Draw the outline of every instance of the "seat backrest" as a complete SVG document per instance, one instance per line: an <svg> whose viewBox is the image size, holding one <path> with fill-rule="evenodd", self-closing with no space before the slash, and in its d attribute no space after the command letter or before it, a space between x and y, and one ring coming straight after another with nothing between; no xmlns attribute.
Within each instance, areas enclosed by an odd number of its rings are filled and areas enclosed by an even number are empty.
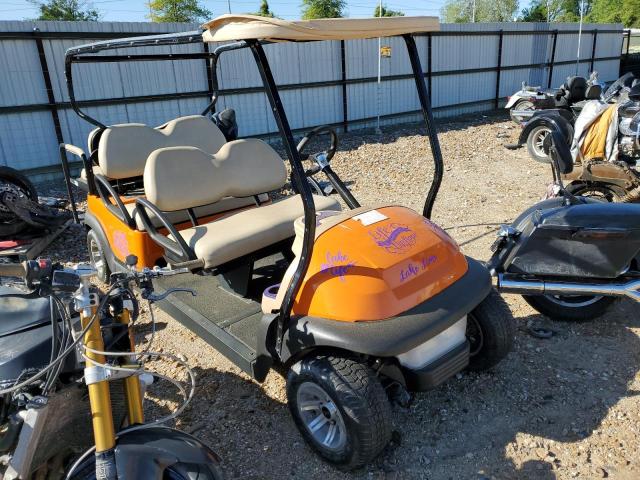
<svg viewBox="0 0 640 480"><path fill-rule="evenodd" d="M602 92L602 86L599 84L591 84L593 85L589 85L586 91L585 95L585 99L588 100L596 100L600 99Z"/></svg>
<svg viewBox="0 0 640 480"><path fill-rule="evenodd" d="M195 147L171 147L158 149L151 153L144 169L144 186L147 199L162 211L182 210L217 202L226 197L247 197L281 188L285 184L287 172L283 161L274 149L263 141L256 139L244 139L225 143L214 156Z"/></svg>
<svg viewBox="0 0 640 480"><path fill-rule="evenodd" d="M566 83L568 95L567 100L571 102L577 102L585 99L586 92L587 88L587 81L584 77L576 76L569 76Z"/></svg>
<svg viewBox="0 0 640 480"><path fill-rule="evenodd" d="M122 179L142 176L149 155L155 150L166 147L185 146L195 147L211 154L217 152L227 140L220 130L209 118L198 115L182 117L172 120L161 126L154 128L141 124L120 124L111 126L104 130L99 138L98 151L98 163L105 176L111 179ZM95 133L91 132L89 140L91 142Z"/></svg>

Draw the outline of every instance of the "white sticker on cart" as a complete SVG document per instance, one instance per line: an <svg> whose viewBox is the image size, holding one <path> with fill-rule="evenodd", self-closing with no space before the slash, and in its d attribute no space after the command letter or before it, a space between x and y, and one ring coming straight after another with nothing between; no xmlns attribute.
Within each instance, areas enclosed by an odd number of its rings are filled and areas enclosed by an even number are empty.
<svg viewBox="0 0 640 480"><path fill-rule="evenodd" d="M377 210L372 210L367 212L366 212L353 217L356 220L360 221L364 226L368 226L387 219L389 218Z"/></svg>

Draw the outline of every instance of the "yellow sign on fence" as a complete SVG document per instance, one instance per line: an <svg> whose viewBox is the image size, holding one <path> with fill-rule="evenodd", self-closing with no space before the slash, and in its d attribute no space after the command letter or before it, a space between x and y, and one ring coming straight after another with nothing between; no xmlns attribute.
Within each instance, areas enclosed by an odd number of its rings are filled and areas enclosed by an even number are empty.
<svg viewBox="0 0 640 480"><path fill-rule="evenodd" d="M387 58L391 57L391 50L392 52L391 46L381 46L380 51L380 56L383 57L387 57Z"/></svg>

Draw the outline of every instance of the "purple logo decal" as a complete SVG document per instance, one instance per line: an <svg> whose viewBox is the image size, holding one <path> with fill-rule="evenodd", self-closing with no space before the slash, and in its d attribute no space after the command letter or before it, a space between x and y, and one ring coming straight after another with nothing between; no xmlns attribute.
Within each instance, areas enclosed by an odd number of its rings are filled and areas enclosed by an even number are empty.
<svg viewBox="0 0 640 480"><path fill-rule="evenodd" d="M341 253L341 251L339 251L334 255L329 252L326 253L326 262L321 264L320 272L324 273L327 272L334 276L339 277L340 280L344 282L349 270L355 265L355 262L349 260L348 256Z"/></svg>
<svg viewBox="0 0 640 480"><path fill-rule="evenodd" d="M437 261L437 257L433 255L422 259L419 263L413 262L409 263L405 268L401 269L400 274L400 281L404 282L412 278L416 277L422 272L427 270L429 266L433 264Z"/></svg>
<svg viewBox="0 0 640 480"><path fill-rule="evenodd" d="M395 254L403 254L413 247L416 243L416 233L411 230L408 226L396 223L391 223L387 225L380 226L373 230L369 231L369 234L379 247L384 248L387 252Z"/></svg>

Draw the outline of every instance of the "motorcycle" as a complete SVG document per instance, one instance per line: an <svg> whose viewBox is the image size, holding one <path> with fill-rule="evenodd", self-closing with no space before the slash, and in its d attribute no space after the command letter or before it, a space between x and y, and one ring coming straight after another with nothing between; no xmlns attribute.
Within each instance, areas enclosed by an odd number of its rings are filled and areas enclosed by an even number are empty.
<svg viewBox="0 0 640 480"><path fill-rule="evenodd" d="M140 310L131 286L139 288L143 299L153 304L180 289L175 289L159 294L154 293L153 278L180 273L167 269L135 271L134 266L138 259L128 258L129 272L112 275L112 284L106 293L99 292L90 283L96 272L86 264L68 270L43 258L18 264L0 263L0 276L21 277L24 284L0 285L0 479L7 480L36 478L49 479L66 478L108 480L143 478L159 478L176 480L221 479L219 459L215 453L194 437L162 425L182 412L193 395L194 377L185 362L170 354L150 352L155 326L149 343L143 351L136 353L132 330ZM145 390L153 382L153 376L144 369L145 361L152 357L168 357L186 368L191 381L191 392L180 383L158 374L153 375L173 382L185 397L183 405L167 417L144 424L143 399ZM81 450L87 450L70 467L71 461ZM93 425L93 439L87 424L91 420Z"/></svg>
<svg viewBox="0 0 640 480"><path fill-rule="evenodd" d="M506 145L507 148L516 149L526 145L529 155L535 160L547 164L550 160L543 147L545 139L549 132L545 125L544 118L550 117L561 123L568 123L571 127L568 137L569 141L573 141L573 127L588 102L598 100L605 104L612 103L617 103L625 98L623 93L628 91L639 82L632 73L627 73L612 84L605 92L594 99L589 99L593 95L589 92L586 99L573 105L569 108L552 108L530 111L527 117L517 143L513 145Z"/></svg>
<svg viewBox="0 0 640 480"><path fill-rule="evenodd" d="M510 96L505 107L509 111L511 119L516 123L521 124L531 118L536 110L562 109L568 112L579 112L586 100L599 99L602 93L602 85L598 80L598 73L593 71L588 79L580 76L570 76L558 89L545 89L529 86L523 81L521 90Z"/></svg>
<svg viewBox="0 0 640 480"><path fill-rule="evenodd" d="M548 117L545 122L551 133L544 144L550 155L554 178L559 195L535 204L523 212L511 225L502 225L492 248L493 254L487 265L497 281L497 288L503 292L522 294L525 300L539 312L555 319L574 321L588 320L602 315L617 297L627 297L640 302L640 205L607 203L587 197L577 197L563 187L562 176L572 172L574 162L566 140L566 126Z"/></svg>

